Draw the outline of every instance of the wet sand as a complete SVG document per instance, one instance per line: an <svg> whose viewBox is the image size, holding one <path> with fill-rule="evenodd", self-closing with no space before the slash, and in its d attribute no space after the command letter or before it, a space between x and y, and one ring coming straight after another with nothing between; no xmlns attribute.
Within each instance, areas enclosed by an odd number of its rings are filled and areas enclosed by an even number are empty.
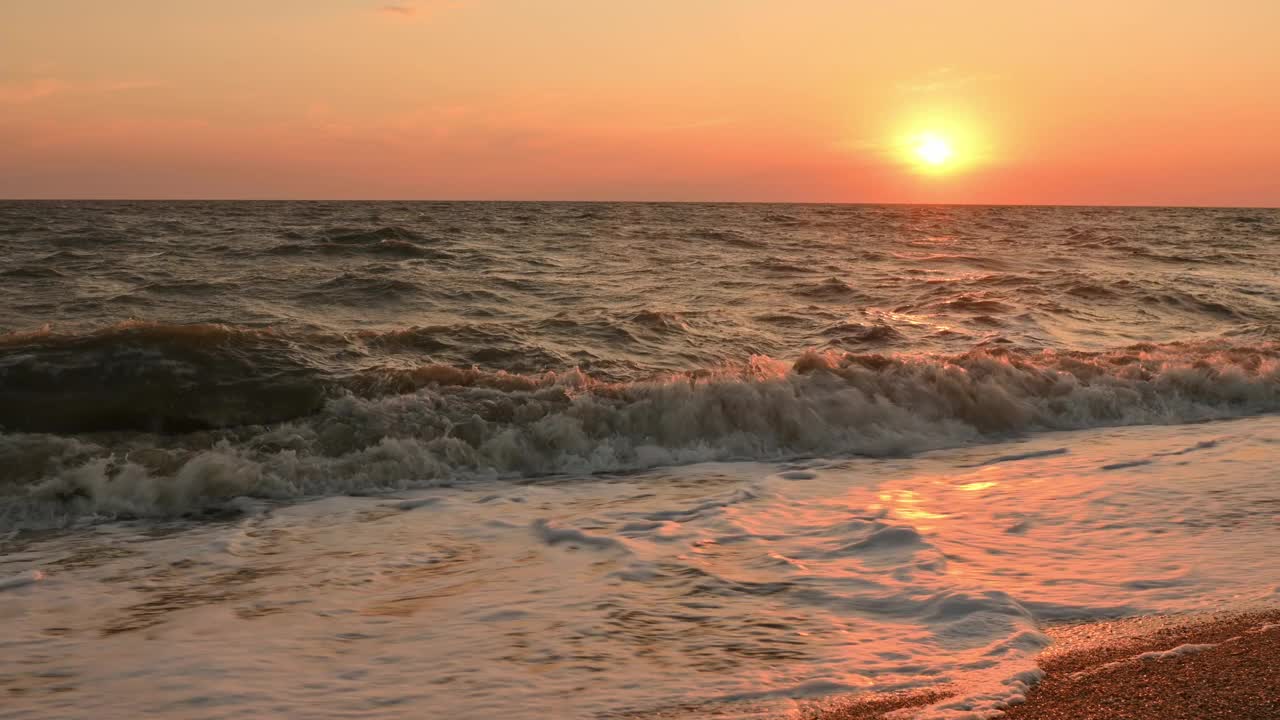
<svg viewBox="0 0 1280 720"><path fill-rule="evenodd" d="M1189 617L1152 617L1052 627L1046 630L1056 643L1039 658L1046 677L1029 692L1025 703L1010 708L1005 715L1011 720L1269 720L1280 718L1280 609L1261 612L1212 614ZM816 720L872 720L911 717L899 711L936 702L945 691L859 699L807 715Z"/></svg>

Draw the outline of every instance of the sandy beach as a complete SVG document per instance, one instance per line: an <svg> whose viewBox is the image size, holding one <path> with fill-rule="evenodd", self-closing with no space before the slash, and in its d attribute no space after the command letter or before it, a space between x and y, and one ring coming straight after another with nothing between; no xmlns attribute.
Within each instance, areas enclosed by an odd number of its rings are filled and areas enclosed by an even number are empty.
<svg viewBox="0 0 1280 720"><path fill-rule="evenodd" d="M1161 617L1144 617L1051 627L1045 631L1055 642L1038 660L1046 676L1027 694L1026 702L1010 707L1004 716L1013 720L1256 720L1280 718L1280 609L1253 612ZM817 720L897 720L950 694L948 689L855 700L846 705L818 710L808 716Z"/></svg>

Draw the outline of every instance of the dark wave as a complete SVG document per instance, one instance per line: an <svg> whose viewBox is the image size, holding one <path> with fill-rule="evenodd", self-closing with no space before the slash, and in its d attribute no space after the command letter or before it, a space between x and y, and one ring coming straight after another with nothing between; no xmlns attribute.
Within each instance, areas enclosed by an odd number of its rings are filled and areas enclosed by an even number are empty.
<svg viewBox="0 0 1280 720"><path fill-rule="evenodd" d="M817 283L802 284L795 286L793 290L794 294L806 297L822 299L846 299L850 297L859 295L859 291L845 281L835 277L830 277Z"/></svg>
<svg viewBox="0 0 1280 720"><path fill-rule="evenodd" d="M771 256L766 258L753 261L753 265L762 269L769 271L784 273L795 273L800 274L812 272L813 268L805 266L799 263L781 258Z"/></svg>
<svg viewBox="0 0 1280 720"><path fill-rule="evenodd" d="M288 242L272 245L260 251L265 255L290 256L314 254L345 256L374 256L444 260L454 259L455 255L447 250L435 246L437 242L409 229L396 226L388 226L370 230L361 230L346 228L334 229L315 237L294 231L281 234Z"/></svg>
<svg viewBox="0 0 1280 720"><path fill-rule="evenodd" d="M302 296L322 300L342 300L355 294L364 299L392 299L422 292L423 287L412 281L364 272L347 272L330 278L317 284L312 290L305 292Z"/></svg>
<svg viewBox="0 0 1280 720"><path fill-rule="evenodd" d="M37 280L41 279L58 278L66 277L65 273L55 268L44 265L28 265L19 267L0 270L0 276L19 279L33 279Z"/></svg>
<svg viewBox="0 0 1280 720"><path fill-rule="evenodd" d="M628 317L629 322L650 329L664 331L682 331L690 328L683 315L679 313L653 310L642 310Z"/></svg>
<svg viewBox="0 0 1280 720"><path fill-rule="evenodd" d="M748 249L754 249L767 247L763 241L752 238L741 232L729 229L703 229L692 232L691 236L696 239L713 241L726 245Z"/></svg>
<svg viewBox="0 0 1280 720"><path fill-rule="evenodd" d="M107 329L80 335L64 335L47 331L0 336L0 427L7 431L65 433L126 430L176 432L286 420L313 412L322 405L325 394L316 372L300 351L297 341L271 332L216 325L172 325L141 323L124 323Z"/></svg>
<svg viewBox="0 0 1280 720"><path fill-rule="evenodd" d="M1163 292L1146 294L1139 296L1140 301L1152 305L1187 310L1218 317L1237 318L1246 316L1245 312L1226 303L1201 296L1191 292L1176 290L1171 290Z"/></svg>
<svg viewBox="0 0 1280 720"><path fill-rule="evenodd" d="M182 432L271 423L308 415L328 398L349 390L373 395L414 389L436 378L440 365L408 370L390 368L361 370L334 364L332 358L364 354L359 348L420 354L453 350L491 367L502 366L504 358L534 374L539 363L565 363L563 358L550 357L548 351L522 344L501 333L470 326L432 326L384 332L363 332L347 337L317 333L301 335L216 324L175 325L129 322L84 334L60 334L48 330L0 335L0 431L70 433L127 431Z"/></svg>
<svg viewBox="0 0 1280 720"><path fill-rule="evenodd" d="M261 252L268 255L288 256L314 254L348 256L355 255L427 259L446 261L456 259L455 254L443 249L427 247L403 240L381 240L367 245L357 245L328 242L312 243L287 243L270 247Z"/></svg>
<svg viewBox="0 0 1280 720"><path fill-rule="evenodd" d="M685 462L840 454L893 455L1003 437L1038 430L1195 421L1280 411L1280 344L1245 346L1217 343L1145 344L1108 352L1027 351L990 345L950 356L804 352L794 363L765 358L638 382L605 382L580 372L519 374L433 364L402 368L377 368L345 379L345 389L325 396L314 388L296 395L287 389L296 367L283 360L246 366L238 351L270 348L287 356L279 337L202 326L188 329L122 328L111 332L116 341L156 342L159 334L203 349L206 360L232 361L222 375L192 384L171 385L173 376L159 375L151 390L134 383L131 404L107 403L118 409L141 406L162 416L202 408L206 418L252 421L254 425L212 436L204 432L117 443L98 435L75 440L52 435L0 434L0 457L29 503L74 513L145 514L184 512L238 496L283 497L335 492L365 492L479 476L618 471ZM45 386L43 404L73 407L78 418L104 398L101 385L77 386ZM62 351L104 343L102 338L6 340L7 345L41 343ZM186 365L217 372L210 364L187 357ZM295 418L285 421L278 409L291 403Z"/></svg>
<svg viewBox="0 0 1280 720"><path fill-rule="evenodd" d="M370 230L335 229L325 234L329 243L344 245L376 245L386 242L419 243L423 241L424 237L409 229L395 226L388 226Z"/></svg>
<svg viewBox="0 0 1280 720"><path fill-rule="evenodd" d="M762 219L767 222L788 226L797 226L805 224L804 220L796 216L785 213L766 213Z"/></svg>
<svg viewBox="0 0 1280 720"><path fill-rule="evenodd" d="M905 337L901 332L889 325L880 323L869 325L847 322L841 322L823 329L822 334L833 339L845 342L866 343L887 343L901 340Z"/></svg>
<svg viewBox="0 0 1280 720"><path fill-rule="evenodd" d="M897 259L927 265L948 265L952 264L975 267L988 270L1002 270L1008 268L1008 263L998 258L949 253L934 253L920 256L902 255L896 255Z"/></svg>
<svg viewBox="0 0 1280 720"><path fill-rule="evenodd" d="M1122 297L1121 293L1100 284L1089 282L1076 282L1068 285L1064 291L1069 294L1078 297L1089 299L1110 299Z"/></svg>
<svg viewBox="0 0 1280 720"><path fill-rule="evenodd" d="M989 314L1010 314L1016 309L1011 305L998 298L979 293L967 293L945 299L928 305L925 310L936 312L955 312Z"/></svg>
<svg viewBox="0 0 1280 720"><path fill-rule="evenodd" d="M559 376L542 368L572 366L571 359L531 344L525 337L494 325L439 325L351 334L301 333L213 324L179 325L131 322L83 334L62 334L46 330L0 336L0 425L7 431L72 433L90 431L133 430L172 432L273 423L314 413L327 400L348 391L368 395L410 392L433 383L532 388ZM1260 387L1273 389L1278 355L1276 344L1264 341L1272 327L1264 326L1251 334L1262 342L1256 345L1202 344L1140 345L1111 353L1001 351L997 357L984 348L959 356L842 356L844 364L914 367L962 368L973 362L1015 364L1081 380L1134 381L1134 368L1149 367L1149 374L1167 371L1181 362L1235 382L1245 375L1266 375ZM825 327L822 337L857 343L890 343L903 339L900 331L887 324L843 321ZM645 328L669 331L687 327L679 314L644 311L624 320ZM567 335L607 332L619 338L635 338L600 318L585 320L564 317ZM430 361L435 356L468 358L475 367ZM813 369L813 358L797 363L796 368Z"/></svg>

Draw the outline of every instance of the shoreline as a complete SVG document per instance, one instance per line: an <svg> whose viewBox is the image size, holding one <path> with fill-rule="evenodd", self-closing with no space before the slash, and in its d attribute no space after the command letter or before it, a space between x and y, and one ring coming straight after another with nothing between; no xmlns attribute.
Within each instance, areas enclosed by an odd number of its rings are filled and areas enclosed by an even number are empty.
<svg viewBox="0 0 1280 720"><path fill-rule="evenodd" d="M1002 717L1014 720L1268 720L1280 719L1280 608L1257 611L1215 612L1184 616L1151 616L1051 626L1044 630L1055 642L1036 659L1045 676L1027 693L1025 702L1009 707ZM803 716L815 720L906 720L914 709L922 709L953 695L949 687L823 703L826 707Z"/></svg>

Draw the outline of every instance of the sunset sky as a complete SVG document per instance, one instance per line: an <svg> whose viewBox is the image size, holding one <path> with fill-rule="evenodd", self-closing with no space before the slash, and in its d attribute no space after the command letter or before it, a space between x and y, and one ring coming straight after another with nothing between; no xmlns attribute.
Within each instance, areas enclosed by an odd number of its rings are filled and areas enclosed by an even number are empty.
<svg viewBox="0 0 1280 720"><path fill-rule="evenodd" d="M881 2L842 0L400 0L4 0L0 8L0 197L542 199L1214 205L1280 205L1280 5L1276 0ZM918 145L924 135L941 138L935 164L921 161Z"/></svg>

